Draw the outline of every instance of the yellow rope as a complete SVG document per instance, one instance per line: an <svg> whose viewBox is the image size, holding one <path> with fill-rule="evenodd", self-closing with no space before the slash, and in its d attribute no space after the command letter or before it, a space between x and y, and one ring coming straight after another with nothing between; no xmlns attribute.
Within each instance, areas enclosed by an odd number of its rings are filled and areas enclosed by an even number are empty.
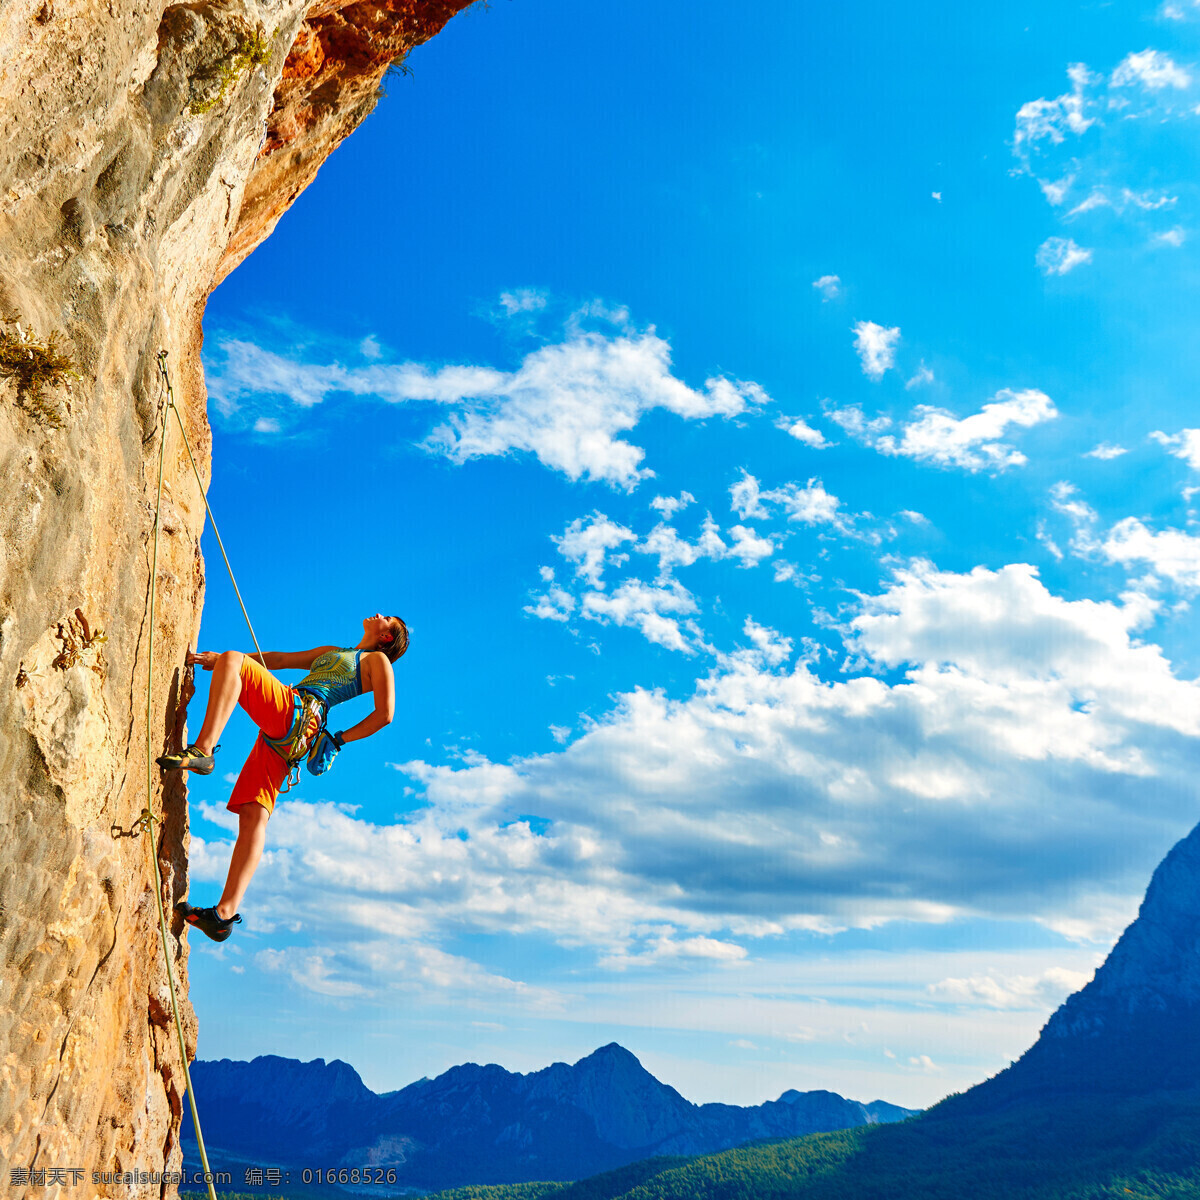
<svg viewBox="0 0 1200 1200"><path fill-rule="evenodd" d="M168 407L175 412L176 418L198 486L201 498L205 506L207 518L212 527L224 560L232 584L260 661L265 667L265 661L227 555L208 501L204 485L199 473L182 420L174 400L173 392L166 364L166 351L160 351L158 361L166 386L168 398Z"/></svg>
<svg viewBox="0 0 1200 1200"><path fill-rule="evenodd" d="M186 1044L171 965L166 916L162 900L162 885L153 828L156 818L153 813L153 762L151 746L152 727L153 656L158 548L167 426L165 410L160 439L157 498L155 513L153 550L150 576L148 665L147 673L146 776L147 781L146 806L141 819L147 835L146 844L153 871L163 953L173 1014L177 1032L187 1095L210 1200L216 1198L190 1077ZM165 352L159 355L159 366L166 378ZM168 402L173 407L173 397Z"/></svg>

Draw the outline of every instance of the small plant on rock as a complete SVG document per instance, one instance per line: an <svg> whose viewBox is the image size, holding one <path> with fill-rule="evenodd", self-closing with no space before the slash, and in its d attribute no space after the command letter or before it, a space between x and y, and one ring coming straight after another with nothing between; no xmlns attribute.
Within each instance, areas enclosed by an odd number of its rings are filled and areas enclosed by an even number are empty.
<svg viewBox="0 0 1200 1200"><path fill-rule="evenodd" d="M60 409L46 396L46 389L61 386L70 378L80 378L73 360L60 344L58 331L53 332L44 340L36 339L31 330L24 329L16 318L0 319L0 376L15 379L18 403L45 424L58 429L64 424Z"/></svg>
<svg viewBox="0 0 1200 1200"><path fill-rule="evenodd" d="M261 30L238 30L235 45L229 56L218 64L215 80L217 86L208 96L193 100L188 111L193 115L202 115L223 101L229 90L244 73L253 67L267 63L271 54L271 46Z"/></svg>

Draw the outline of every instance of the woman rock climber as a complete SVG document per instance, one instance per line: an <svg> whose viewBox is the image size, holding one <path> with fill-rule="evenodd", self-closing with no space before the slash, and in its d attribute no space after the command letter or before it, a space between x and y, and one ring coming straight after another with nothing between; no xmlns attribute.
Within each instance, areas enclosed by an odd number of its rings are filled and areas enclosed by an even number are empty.
<svg viewBox="0 0 1200 1200"><path fill-rule="evenodd" d="M238 814L239 828L223 893L216 906L201 908L181 902L175 908L187 922L215 941L225 941L241 918L237 910L263 851L267 822L286 778L305 756L316 774L326 769L344 743L365 738L386 726L393 719L395 694L392 664L404 654L408 644L408 629L399 617L376 614L363 620L363 637L354 649L325 646L297 653L267 652L261 664L256 657L240 651L187 653L187 662L213 672L204 722L196 741L180 752L156 760L165 769L211 774L220 736L237 703L243 707L261 731L239 775L226 807ZM374 711L355 725L331 735L325 727L329 707L368 692L374 696ZM306 669L309 673L292 688L280 682L268 669Z"/></svg>

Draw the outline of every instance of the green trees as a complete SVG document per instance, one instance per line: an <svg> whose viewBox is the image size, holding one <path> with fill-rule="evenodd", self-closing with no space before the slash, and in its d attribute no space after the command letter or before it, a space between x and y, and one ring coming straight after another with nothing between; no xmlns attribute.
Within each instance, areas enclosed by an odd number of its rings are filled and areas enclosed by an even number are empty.
<svg viewBox="0 0 1200 1200"><path fill-rule="evenodd" d="M956 1114L949 1104L898 1125L875 1126L755 1145L692 1159L653 1159L569 1185L542 1184L460 1189L430 1200L656 1200L964 1200L1196 1200L1200 1195L1200 1089L1141 1097L1042 1098L996 1114Z"/></svg>

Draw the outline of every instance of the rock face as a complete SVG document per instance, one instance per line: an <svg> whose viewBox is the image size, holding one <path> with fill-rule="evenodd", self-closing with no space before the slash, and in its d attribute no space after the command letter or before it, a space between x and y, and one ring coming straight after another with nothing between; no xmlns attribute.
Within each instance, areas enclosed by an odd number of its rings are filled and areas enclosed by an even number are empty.
<svg viewBox="0 0 1200 1200"><path fill-rule="evenodd" d="M1088 985L1067 999L1048 1021L1036 1043L1010 1068L938 1109L988 1111L1030 1098L1085 1095L1136 1096L1200 1086L1200 829L1199 825L1170 851L1155 871L1136 919L1127 929Z"/></svg>
<svg viewBox="0 0 1200 1200"><path fill-rule="evenodd" d="M913 1112L877 1101L867 1106L829 1092L785 1092L778 1100L751 1108L719 1104L694 1105L646 1071L634 1055L613 1043L571 1065L559 1063L527 1075L513 1074L496 1065L467 1064L380 1097L369 1091L348 1064L261 1057L250 1063L200 1062L193 1068L197 1095L213 1115L204 1127L212 1153L281 1165L380 1166L395 1168L399 1185L438 1189L463 1184L580 1178L655 1155L701 1155L762 1138L783 1137L905 1119Z"/></svg>
<svg viewBox="0 0 1200 1200"><path fill-rule="evenodd" d="M467 0L389 0L338 7L336 0L163 4L145 0L11 0L0 7L0 316L8 342L35 354L58 334L75 372L41 390L0 374L0 854L0 1160L9 1167L157 1170L178 1167L182 1072L168 1001L145 838L125 836L147 803L144 761L178 736L176 705L184 650L197 629L204 582L198 543L204 509L177 430L169 427L152 679L147 680L149 544L162 422L155 355L167 349L182 417L204 473L211 449L199 355L203 306L214 284L260 242L333 148L368 113L386 64L435 32ZM187 802L181 783L162 790L156 770L150 801L163 820L154 835L167 906L186 892ZM171 950L183 1000L187 1040L194 1047L196 1021L186 1001L186 945L176 928ZM146 730L147 683L154 700ZM149 1193L118 1184L123 1196Z"/></svg>

